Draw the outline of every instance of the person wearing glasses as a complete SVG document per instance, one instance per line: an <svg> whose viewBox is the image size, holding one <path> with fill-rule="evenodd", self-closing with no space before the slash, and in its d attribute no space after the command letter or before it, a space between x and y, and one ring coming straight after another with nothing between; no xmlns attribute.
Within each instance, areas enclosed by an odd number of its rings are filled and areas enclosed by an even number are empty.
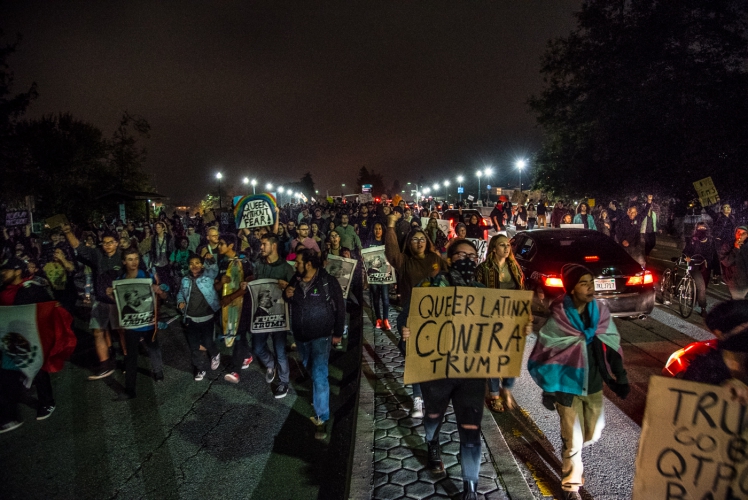
<svg viewBox="0 0 748 500"><path fill-rule="evenodd" d="M417 227L411 230L406 239L405 249L401 252L397 238L396 227L397 221L403 216L398 212L393 212L388 216L385 237L385 257L396 270L402 310L396 321L397 330L402 334L407 320L410 305L410 301L413 287L426 279L434 277L446 268L446 264L422 228ZM423 418L423 397L419 384L413 384L413 408L411 414L411 418ZM405 354L405 345L402 339L398 345L401 352Z"/></svg>
<svg viewBox="0 0 748 500"><path fill-rule="evenodd" d="M463 484L463 499L470 500L477 499L477 487L481 456L481 424L486 378L453 378L428 381L420 384L425 404L425 412L423 422L428 451L428 469L435 474L444 474L444 464L441 457L439 433L450 401L452 402L457 423L460 441L460 456ZM485 287L475 279L479 258L477 250L473 243L465 239L461 239L452 244L448 250L447 269L423 280L418 286L441 287ZM401 331L404 340L410 337L410 329L404 326Z"/></svg>
<svg viewBox="0 0 748 500"><path fill-rule="evenodd" d="M525 289L524 275L513 254L509 240L506 235L494 235L489 243L486 260L477 267L475 280L488 288L499 289L521 290ZM495 412L502 412L506 409L512 410L517 407L511 392L515 378L489 378L488 382L489 388L489 398L487 402L490 409Z"/></svg>
<svg viewBox="0 0 748 500"><path fill-rule="evenodd" d="M93 381L112 375L116 364L111 352L112 346L110 330L120 330L118 313L115 302L106 293L106 288L111 285L112 278L121 272L123 264L118 250L119 238L115 233L105 232L102 237L102 246L99 248L82 245L72 230L70 224L65 224L61 229L71 247L75 250L78 260L91 267L96 278L92 282L94 295L89 326L93 330L96 352L99 360L99 364L88 378ZM123 353L125 349L124 342L122 346Z"/></svg>

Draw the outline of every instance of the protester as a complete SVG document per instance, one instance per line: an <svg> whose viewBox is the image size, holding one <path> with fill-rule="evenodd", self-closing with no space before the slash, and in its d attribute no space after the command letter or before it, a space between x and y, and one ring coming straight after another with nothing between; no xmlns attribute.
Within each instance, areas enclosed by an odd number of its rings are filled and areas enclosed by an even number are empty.
<svg viewBox="0 0 748 500"><path fill-rule="evenodd" d="M643 243L644 256L647 258L656 244L656 238L658 230L659 212L659 207L653 200L653 194L647 194L646 201L642 206L641 215L642 213L642 221L641 232Z"/></svg>
<svg viewBox="0 0 748 500"><path fill-rule="evenodd" d="M707 314L706 308L707 304L706 290L709 284L709 275L711 271L710 263L714 262L716 252L713 240L709 234L707 226L704 222L699 222L695 227L693 235L687 242L683 252L685 259L692 267L692 273L696 290L696 299L701 310L700 315L705 318Z"/></svg>
<svg viewBox="0 0 748 500"><path fill-rule="evenodd" d="M719 250L723 273L723 277L733 300L744 300L748 294L748 245L744 244L748 236L748 227L744 226L740 226L735 230L733 242L724 242Z"/></svg>
<svg viewBox="0 0 748 500"><path fill-rule="evenodd" d="M551 213L550 224L552 228L560 228L560 224L562 224L565 215L567 215L567 211L564 209L564 205L563 201L557 201L557 202Z"/></svg>
<svg viewBox="0 0 748 500"><path fill-rule="evenodd" d="M627 211L627 217L622 218L616 225L616 238L619 243L629 255L641 265L645 266L645 258L640 236L642 223L638 215L638 209L634 206L630 206Z"/></svg>
<svg viewBox="0 0 748 500"><path fill-rule="evenodd" d="M573 219L573 224L583 224L585 229L598 230L593 217L589 212L589 207L587 203L581 202L577 209L577 213Z"/></svg>
<svg viewBox="0 0 748 500"><path fill-rule="evenodd" d="M211 262L205 267L203 258L194 254L189 257L189 275L182 278L180 287L177 297L177 303L184 316L185 332L190 349L194 372L194 381L202 381L206 375L208 363L205 357L206 351L210 359L210 370L217 370L220 365L220 352L213 339L214 333L215 314L220 308L219 298L213 286L218 272L217 263Z"/></svg>
<svg viewBox="0 0 748 500"><path fill-rule="evenodd" d="M369 284L369 290L372 307L374 311L375 321L375 329L383 329L390 332L389 313L390 304L389 297L389 284ZM366 248L368 248L385 245L384 227L380 222L376 222L373 226L370 238L366 243Z"/></svg>
<svg viewBox="0 0 748 500"><path fill-rule="evenodd" d="M311 373L313 388L313 404L316 415L310 418L316 428L315 439L325 439L327 434L326 424L330 418L329 401L330 393L328 377L328 364L331 345L341 343L345 319L345 306L342 290L337 280L328 274L321 266L321 259L313 250L305 249L296 259L296 274L285 289L284 295L290 304L292 330L303 365Z"/></svg>
<svg viewBox="0 0 748 500"><path fill-rule="evenodd" d="M528 361L528 369L533 379L543 391L543 404L549 409L554 409L559 413L562 439L562 477L561 484L567 499L581 500L578 490L584 483L584 469L582 461L582 448L595 443L600 437L604 426L603 383L607 384L620 398L625 399L630 391L621 348L620 337L606 304L595 300L593 272L578 264L566 264L562 269L562 281L566 292L551 304L551 317L538 334L538 339Z"/></svg>

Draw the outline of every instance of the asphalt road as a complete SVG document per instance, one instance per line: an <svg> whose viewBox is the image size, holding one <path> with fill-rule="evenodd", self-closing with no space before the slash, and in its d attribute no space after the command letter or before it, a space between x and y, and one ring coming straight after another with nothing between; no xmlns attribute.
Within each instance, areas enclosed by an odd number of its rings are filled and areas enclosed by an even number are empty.
<svg viewBox="0 0 748 500"><path fill-rule="evenodd" d="M615 318L615 322L621 334L625 363L632 388L631 393L626 400L621 400L606 387L604 391L605 399L606 427L600 441L582 452L585 465L586 485L582 493L584 498L598 500L629 499L632 493L635 461L649 380L652 375L659 375L666 361L674 351L694 341L713 338L704 325L704 320L695 312L687 319L683 319L677 310L677 305L665 306L658 304L647 320ZM527 480L537 497L550 496L560 497L560 456L561 444L557 414L544 408L541 403L541 392L524 368L521 378L517 379L513 393L522 410L494 415ZM658 276L670 262L670 257L680 255L679 249L662 246L654 249L647 266ZM708 289L708 308L719 302L729 298L724 284ZM535 335L528 338L524 366L535 342ZM537 317L535 327L536 332L547 318Z"/></svg>
<svg viewBox="0 0 748 500"><path fill-rule="evenodd" d="M15 431L0 435L0 499L61 499L334 499L346 497L352 437L354 433L361 344L361 314L353 318L345 352L332 351L330 367L332 430L327 441L315 441L311 401L311 382L292 383L299 373L296 361L291 362L292 389L285 399L275 399L257 361L241 373L240 383L232 384L223 379L231 350L224 348L222 366L200 382L194 382L188 348L178 320L160 334L165 368L165 380L157 385L150 376L147 357L141 354L136 400L113 403L112 398L123 389L124 377L120 371L101 381L87 381L92 354L92 339L81 319L77 321L78 349L63 371L52 375L57 408L47 421L35 421L35 390L29 392L21 409L25 424Z"/></svg>

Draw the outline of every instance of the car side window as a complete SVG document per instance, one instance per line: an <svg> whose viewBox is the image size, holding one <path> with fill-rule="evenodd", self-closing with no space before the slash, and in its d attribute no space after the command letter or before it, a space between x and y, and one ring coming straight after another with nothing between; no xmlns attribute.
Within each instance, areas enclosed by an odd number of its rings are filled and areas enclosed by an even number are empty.
<svg viewBox="0 0 748 500"><path fill-rule="evenodd" d="M535 253L536 247L535 243L533 239L529 237L525 237L524 239L518 247L516 254L519 257L525 260L531 260Z"/></svg>
<svg viewBox="0 0 748 500"><path fill-rule="evenodd" d="M519 235L517 236L516 236L510 240L510 244L512 248L512 252L513 252L515 256L519 257L519 248L520 250L522 244L526 238L527 237L523 235Z"/></svg>

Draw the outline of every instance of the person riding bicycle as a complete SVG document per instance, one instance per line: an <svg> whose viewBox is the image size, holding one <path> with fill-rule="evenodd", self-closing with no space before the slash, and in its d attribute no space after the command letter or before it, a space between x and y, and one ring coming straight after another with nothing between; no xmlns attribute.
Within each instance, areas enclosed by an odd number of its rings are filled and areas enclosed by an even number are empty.
<svg viewBox="0 0 748 500"><path fill-rule="evenodd" d="M692 237L686 243L683 253L686 262L690 264L692 268L692 275L696 290L696 297L701 310L700 315L705 318L707 314L706 309L707 305L706 290L710 282L709 277L712 270L710 264L714 261L716 254L715 244L713 238L710 234L707 226L703 221L696 224Z"/></svg>

